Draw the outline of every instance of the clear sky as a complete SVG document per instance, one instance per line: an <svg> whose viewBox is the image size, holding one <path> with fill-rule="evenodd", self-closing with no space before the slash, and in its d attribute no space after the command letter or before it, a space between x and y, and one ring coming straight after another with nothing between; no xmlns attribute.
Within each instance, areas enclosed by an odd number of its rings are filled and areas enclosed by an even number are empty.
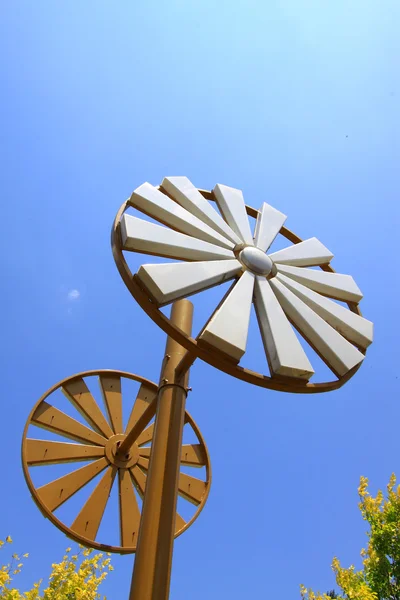
<svg viewBox="0 0 400 600"><path fill-rule="evenodd" d="M27 415L40 395L57 380L85 369L110 368L132 371L157 381L165 336L137 306L120 279L110 252L109 231L118 206L144 180L158 185L165 175L187 175L197 187L211 189L217 182L243 189L247 204L258 208L264 200L289 215L287 226L304 238L315 235L335 253L334 266L340 272L351 273L364 293L362 312L376 324L375 342L358 374L341 390L327 395L297 396L263 390L231 378L201 362L193 367L188 408L198 423L210 449L214 480L206 508L195 524L175 544L171 600L267 598L298 599L300 582L326 591L334 586L330 565L333 555L357 566L366 528L356 507L359 475L369 476L373 490L385 486L393 470L400 476L399 439L398 301L399 155L399 3L395 0L338 0L334 2L305 0L123 2L42 0L0 3L1 121L2 292L0 301L2 321L2 493L0 497L0 539L11 533L17 550L32 553L21 580L26 586L49 571L50 563L60 559L68 541L36 508L25 485L20 464L20 438ZM103 591L111 600L127 597L133 557L117 557ZM264 358L254 351L247 366L259 368Z"/></svg>

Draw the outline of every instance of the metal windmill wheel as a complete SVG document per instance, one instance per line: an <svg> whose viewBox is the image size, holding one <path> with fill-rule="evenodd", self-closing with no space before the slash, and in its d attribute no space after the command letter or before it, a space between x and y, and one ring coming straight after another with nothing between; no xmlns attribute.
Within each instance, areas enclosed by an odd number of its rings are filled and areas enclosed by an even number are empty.
<svg viewBox="0 0 400 600"><path fill-rule="evenodd" d="M22 445L22 458L24 474L33 498L43 514L72 539L87 546L123 554L135 552L141 515L141 510L138 502L144 495L152 445L154 423L149 424L139 435L127 455L118 456L119 446L155 398L158 388L156 384L137 375L118 371L99 370L84 372L63 380L48 390L35 405L25 426ZM179 477L179 495L193 507L191 519L186 520L176 512L175 525L175 537L184 532L195 520L204 506L209 492L211 477L210 461L205 443L197 426L186 411L184 431L188 430L195 443L182 444L181 455L181 471ZM96 538L108 504L113 485L118 485L119 508L120 545L111 545ZM97 484L82 502L82 506L70 524L57 517L57 509L92 482ZM39 468L46 470L51 465L85 462L86 466L71 465L71 471L38 487L33 483L31 471ZM128 393L124 400L129 403L130 416L125 428L123 422L123 392L124 380L133 380L141 384L135 400ZM50 403L59 390L82 418L78 421ZM98 384L106 411L102 411L87 384ZM182 471L182 467L203 468L203 479L191 476ZM51 433L51 439L36 439L38 427ZM49 476L54 477L52 469Z"/></svg>
<svg viewBox="0 0 400 600"><path fill-rule="evenodd" d="M284 226L286 216L265 202L258 211L245 205L241 190L218 184L212 192L197 190L185 176L164 178L160 189L146 183L135 190L130 198L121 208L115 220L112 239L114 257L121 276L134 297L156 323L188 350L188 364L197 357L230 374L257 385L290 392L324 392L340 387L358 370L373 336L373 323L362 317L358 306L362 293L351 276L336 273L330 265L333 255L316 237L303 241ZM171 324L160 308L178 299L187 297L230 280L234 283L195 339L187 336ZM252 303L256 312L270 374L258 373L242 367L239 363L245 353ZM130 270L124 256L124 251L176 259L180 262L142 264L135 276ZM314 371L305 347L312 348L327 365L335 377L331 382L311 383ZM293 243L287 248L268 254L268 250L279 233ZM126 212L128 208L135 208L159 223ZM254 235L251 230L248 215L257 219ZM293 328L299 332L306 344L300 342ZM219 209L219 213L209 201L214 199Z"/></svg>

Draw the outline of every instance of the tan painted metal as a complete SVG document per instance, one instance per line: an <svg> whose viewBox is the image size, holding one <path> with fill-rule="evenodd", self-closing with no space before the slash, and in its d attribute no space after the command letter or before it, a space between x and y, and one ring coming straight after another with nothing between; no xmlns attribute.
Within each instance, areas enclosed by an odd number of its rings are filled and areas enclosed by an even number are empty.
<svg viewBox="0 0 400 600"><path fill-rule="evenodd" d="M173 337L168 337L161 373L158 393L154 434L150 460L141 456L139 464L148 469L148 476L142 511L142 515L130 595L130 600L167 600L169 593L173 548L173 542L176 523L176 512L178 489L180 494L192 502L203 497L206 492L205 486L201 489L196 480L189 482L185 479L186 475L179 473L182 450L182 435L185 418L185 408L189 371L177 377L176 369L186 351ZM176 327L187 335L191 333L193 313L193 304L187 300L179 300L172 305L171 314L171 321Z"/></svg>
<svg viewBox="0 0 400 600"><path fill-rule="evenodd" d="M181 330L167 317L163 313L155 300L139 280L137 276L132 273L125 259L122 249L120 226L120 220L129 206L129 199L120 208L116 216L111 236L111 242L115 263L125 284L132 295L141 307L166 334L172 337L187 350L177 371L183 373L191 366L195 359L199 358L230 375L258 386L291 393L318 393L332 391L341 387L359 370L360 364L350 370L347 374L332 381L317 383L312 383L281 376L271 376L256 372L240 366L230 357L199 340L199 336L195 339ZM283 225L279 233L295 245L303 240ZM362 315L358 305L354 302L347 302L349 309L357 314ZM208 200L215 201L213 192L199 189L200 193ZM256 219L259 211L246 205L247 214ZM334 273L335 271L329 263L319 267L323 270ZM151 251L146 253L151 255Z"/></svg>
<svg viewBox="0 0 400 600"><path fill-rule="evenodd" d="M148 478L149 460L152 455L154 423L149 423L154 416L158 385L139 376L124 372L103 370L81 373L58 383L45 393L34 407L29 417L24 431L22 447L22 458L24 474L33 498L43 514L72 539L87 546L107 551L126 553L135 552L141 517L139 499L143 499ZM193 517L186 522L179 514L175 515L174 536L179 535L189 527L200 513L207 499L211 478L210 462L206 446L197 426L187 412L184 417L185 427L190 428L197 438L197 443L179 446L178 475L180 466L205 467L204 479L191 481L189 492L184 478L179 484L179 494L190 502L195 498L197 510L192 511ZM103 517L106 511L113 485L118 485L120 545L112 545L100 542L97 537ZM135 401L127 394L126 400L132 405L127 427L123 433L122 412L123 400L121 383L123 379L135 380L141 384ZM53 512L81 490L81 505L71 525L62 522ZM51 404L60 389L71 404L72 414L75 409L85 425ZM88 387L95 378L104 398L106 417ZM27 437L33 429L45 429L60 440L31 439ZM34 485L31 475L32 468L49 474L45 485L38 487ZM71 471L54 480L54 467L47 471L49 465L65 465L69 463L77 463L71 466ZM130 434L128 453L118 452ZM85 487L94 479L97 483L91 492L85 494ZM163 395L172 388L165 387ZM67 442L65 438L71 439L74 443ZM81 462L88 463L78 468Z"/></svg>

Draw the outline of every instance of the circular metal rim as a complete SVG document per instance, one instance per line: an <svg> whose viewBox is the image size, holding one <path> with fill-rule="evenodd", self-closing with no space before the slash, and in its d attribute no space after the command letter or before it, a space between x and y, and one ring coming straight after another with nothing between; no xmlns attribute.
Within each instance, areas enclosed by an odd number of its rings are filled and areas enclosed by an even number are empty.
<svg viewBox="0 0 400 600"><path fill-rule="evenodd" d="M165 333L173 338L181 345L195 358L199 358L214 367L232 376L257 386L282 392L309 394L327 392L337 390L353 377L360 367L361 363L355 366L343 376L333 381L315 383L283 380L278 377L267 376L238 365L210 347L205 348L198 344L197 340L187 335L171 323L169 319L154 304L140 285L138 279L131 272L123 254L120 231L120 219L129 206L129 201L125 201L118 211L113 224L111 234L111 243L113 255L119 273L126 286L138 304ZM302 242L302 239L286 227L282 227L280 233L294 244ZM349 309L362 317L358 303L347 302ZM216 201L211 191L200 189L198 190L207 200ZM258 210L246 205L247 215L257 219ZM325 271L335 273L335 269L328 264L321 267Z"/></svg>
<svg viewBox="0 0 400 600"><path fill-rule="evenodd" d="M119 554L130 554L136 552L136 547L124 547L104 544L77 535L73 532L42 504L35 487L30 476L29 469L25 456L25 442L32 417L40 403L63 385L74 378L83 377L94 376L102 374L113 374L145 384L156 392L158 388L157 384L141 376L132 373L110 369L99 369L81 372L65 378L54 385L45 392L35 404L29 415L23 431L21 450L21 458L24 477L35 503L44 517L49 520L69 538L78 543L90 548L106 552L111 552ZM201 443L203 444L206 457L206 476L205 483L207 484L206 491L193 517L174 535L175 539L183 533L196 521L203 509L207 501L210 491L212 480L211 462L207 446L198 426L190 414L186 410L185 417L185 422L189 423Z"/></svg>

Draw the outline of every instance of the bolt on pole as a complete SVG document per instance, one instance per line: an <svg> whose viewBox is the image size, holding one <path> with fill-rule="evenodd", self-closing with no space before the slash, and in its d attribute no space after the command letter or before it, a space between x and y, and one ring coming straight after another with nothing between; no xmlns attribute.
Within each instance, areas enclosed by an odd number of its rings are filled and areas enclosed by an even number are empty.
<svg viewBox="0 0 400 600"><path fill-rule="evenodd" d="M176 368L187 351L169 336L162 365L157 400L154 434L148 474L142 509L142 514L130 594L130 600L168 600L169 594L178 489L182 437L189 371L177 375ZM193 314L193 304L185 299L174 302L171 311L171 322L187 334L191 334Z"/></svg>

